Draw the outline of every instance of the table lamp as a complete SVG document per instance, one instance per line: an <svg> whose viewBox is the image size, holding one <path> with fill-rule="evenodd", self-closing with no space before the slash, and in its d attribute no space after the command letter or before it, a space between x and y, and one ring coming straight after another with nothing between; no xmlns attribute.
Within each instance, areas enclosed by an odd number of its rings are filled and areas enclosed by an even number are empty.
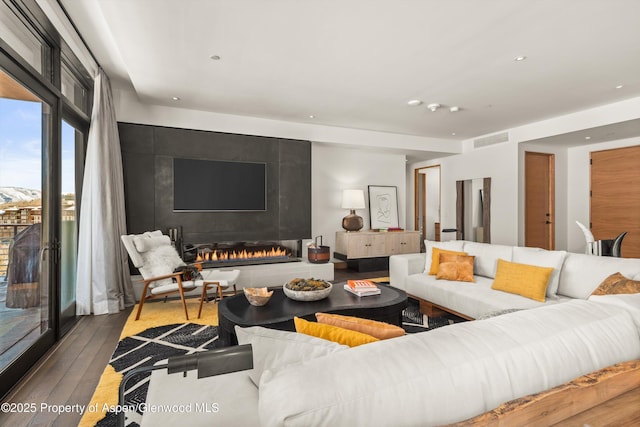
<svg viewBox="0 0 640 427"><path fill-rule="evenodd" d="M351 210L349 214L342 219L342 227L347 231L359 231L363 226L363 221L362 217L358 216L355 211L357 209L365 209L364 190L349 189L347 190L343 190L342 199L342 208Z"/></svg>

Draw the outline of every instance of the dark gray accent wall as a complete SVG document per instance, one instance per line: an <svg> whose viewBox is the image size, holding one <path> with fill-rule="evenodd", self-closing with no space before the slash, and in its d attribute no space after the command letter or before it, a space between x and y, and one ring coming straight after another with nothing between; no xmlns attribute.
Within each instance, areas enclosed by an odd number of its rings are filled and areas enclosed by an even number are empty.
<svg viewBox="0 0 640 427"><path fill-rule="evenodd" d="M209 243L214 242L307 239L311 237L311 145L309 141L292 140L125 123L118 123L123 161L127 223L128 233L135 234L151 230L182 226L184 243ZM264 162L267 166L267 210L263 212L173 212L173 158L185 158L214 160Z"/></svg>

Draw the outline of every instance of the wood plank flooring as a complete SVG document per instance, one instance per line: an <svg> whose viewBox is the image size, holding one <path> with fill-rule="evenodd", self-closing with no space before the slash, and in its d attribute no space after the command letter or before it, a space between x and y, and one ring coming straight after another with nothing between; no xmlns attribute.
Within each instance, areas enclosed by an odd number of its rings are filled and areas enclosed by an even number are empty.
<svg viewBox="0 0 640 427"><path fill-rule="evenodd" d="M76 411L58 415L50 410L41 410L41 403L53 405L88 405L104 368L117 344L120 333L130 312L130 308L118 314L98 316L82 316L73 328L2 401L13 403L35 403L38 410L34 413L0 413L0 426L54 426L67 427L77 425L82 415ZM616 413L629 413L629 407L640 408L640 387L591 410L576 416L559 425L580 426L587 424L593 426L628 426L640 424L640 411L636 411L638 415L621 419L615 418ZM335 281L388 276L388 271L360 273L344 269L335 269Z"/></svg>
<svg viewBox="0 0 640 427"><path fill-rule="evenodd" d="M77 425L82 415L77 411L59 414L55 413L53 408L42 408L41 404L60 405L88 405L100 377L117 343L123 326L131 310L129 309L117 314L97 316L82 316L64 338L54 346L14 389L4 398L2 402L17 403L36 403L36 412L8 413L0 412L0 426L58 426L65 427Z"/></svg>

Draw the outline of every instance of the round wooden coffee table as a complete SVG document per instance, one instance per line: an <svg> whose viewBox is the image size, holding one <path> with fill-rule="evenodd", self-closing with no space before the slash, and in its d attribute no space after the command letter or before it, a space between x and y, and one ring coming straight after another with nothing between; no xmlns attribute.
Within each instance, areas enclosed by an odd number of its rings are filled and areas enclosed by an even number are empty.
<svg viewBox="0 0 640 427"><path fill-rule="evenodd" d="M280 330L295 331L293 318L297 317L315 321L315 312L321 312L339 314L360 317L394 324L398 326L402 326L402 310L407 307L407 295L404 291L385 285L380 285L381 295L361 297L356 296L343 289L344 282L334 284L333 288L328 297L320 301L302 302L293 300L284 295L282 288L273 288L274 294L266 305L259 307L250 305L243 293L221 300L218 308L219 340L223 346L238 344L234 328L237 325L242 327L261 326Z"/></svg>

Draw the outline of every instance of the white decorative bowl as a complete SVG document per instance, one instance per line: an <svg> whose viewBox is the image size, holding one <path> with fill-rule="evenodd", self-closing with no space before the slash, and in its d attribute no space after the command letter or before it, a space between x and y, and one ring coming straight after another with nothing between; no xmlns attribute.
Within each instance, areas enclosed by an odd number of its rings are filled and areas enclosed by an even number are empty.
<svg viewBox="0 0 640 427"><path fill-rule="evenodd" d="M268 302L272 295L274 290L268 291L266 287L261 288L244 288L243 291L245 296L251 305L256 306L264 306Z"/></svg>
<svg viewBox="0 0 640 427"><path fill-rule="evenodd" d="M316 301L321 300L327 297L331 292L333 286L330 282L320 281L329 286L325 288L314 290L293 290L288 287L290 282L285 283L283 287L283 291L286 296L291 299L298 301Z"/></svg>

